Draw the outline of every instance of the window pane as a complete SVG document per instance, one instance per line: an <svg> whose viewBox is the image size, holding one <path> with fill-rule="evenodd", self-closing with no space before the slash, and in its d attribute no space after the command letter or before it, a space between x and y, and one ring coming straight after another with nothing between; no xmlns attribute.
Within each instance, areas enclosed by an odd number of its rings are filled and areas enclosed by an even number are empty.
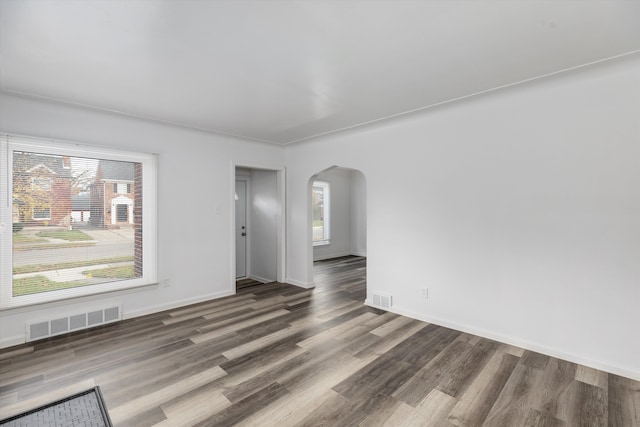
<svg viewBox="0 0 640 427"><path fill-rule="evenodd" d="M32 189L35 190L50 191L51 189L51 179L49 178L37 177L33 177L32 180Z"/></svg>
<svg viewBox="0 0 640 427"><path fill-rule="evenodd" d="M313 221L313 241L320 241L324 239L324 225L323 192L323 188L321 187L314 186L312 191Z"/></svg>
<svg viewBox="0 0 640 427"><path fill-rule="evenodd" d="M12 197L14 229L12 246L13 258L12 293L14 297L57 290L132 279L142 277L142 163L13 151L13 180Z"/></svg>
<svg viewBox="0 0 640 427"><path fill-rule="evenodd" d="M313 183L312 192L312 200L313 242L328 242L329 238L329 213L328 209L329 203L329 190L328 183L317 181Z"/></svg>
<svg viewBox="0 0 640 427"><path fill-rule="evenodd" d="M49 207L34 207L33 212L33 219L36 220L50 220L51 215Z"/></svg>

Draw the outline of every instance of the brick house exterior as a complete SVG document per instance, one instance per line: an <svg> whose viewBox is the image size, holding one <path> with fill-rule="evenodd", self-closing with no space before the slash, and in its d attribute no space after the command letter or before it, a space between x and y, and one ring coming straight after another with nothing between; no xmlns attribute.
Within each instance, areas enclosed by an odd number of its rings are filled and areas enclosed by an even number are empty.
<svg viewBox="0 0 640 427"><path fill-rule="evenodd" d="M95 227L106 228L118 228L122 226L133 226L135 222L134 206L136 198L135 173L135 163L107 160L99 160L94 181L90 188L90 224Z"/></svg>
<svg viewBox="0 0 640 427"><path fill-rule="evenodd" d="M133 227L134 233L134 277L143 277L142 223L142 164L130 162L105 160L100 160L98 165L93 183L90 187L90 213L89 222L93 227L108 228L119 228L124 226Z"/></svg>
<svg viewBox="0 0 640 427"><path fill-rule="evenodd" d="M14 222L23 222L26 226L39 225L46 225L69 226L71 219L71 192L72 181L70 157L20 152L13 152L13 202Z"/></svg>

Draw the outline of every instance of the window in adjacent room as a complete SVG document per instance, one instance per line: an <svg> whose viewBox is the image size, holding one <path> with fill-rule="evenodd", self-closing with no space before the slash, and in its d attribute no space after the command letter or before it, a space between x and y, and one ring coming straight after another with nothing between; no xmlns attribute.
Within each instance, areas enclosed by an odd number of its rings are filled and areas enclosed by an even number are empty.
<svg viewBox="0 0 640 427"><path fill-rule="evenodd" d="M330 202L329 187L329 183L321 181L314 181L312 188L312 225L313 245L325 245L330 243L330 212L329 208Z"/></svg>

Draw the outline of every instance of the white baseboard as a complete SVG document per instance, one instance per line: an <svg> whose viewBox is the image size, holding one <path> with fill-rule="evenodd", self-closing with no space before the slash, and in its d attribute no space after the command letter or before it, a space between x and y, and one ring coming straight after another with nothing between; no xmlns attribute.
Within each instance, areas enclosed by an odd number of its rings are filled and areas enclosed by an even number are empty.
<svg viewBox="0 0 640 427"><path fill-rule="evenodd" d="M270 283L275 281L276 280L260 277L261 276L251 275L250 274L249 278L262 283Z"/></svg>
<svg viewBox="0 0 640 427"><path fill-rule="evenodd" d="M0 348L5 348L14 346L26 343L26 336L27 335L24 334L15 336L11 337L5 338L0 339Z"/></svg>
<svg viewBox="0 0 640 427"><path fill-rule="evenodd" d="M323 255L316 257L314 257L314 261L319 261L336 258L348 256L353 256L366 257L366 253L362 253L358 252L349 251L347 252L342 252Z"/></svg>
<svg viewBox="0 0 640 427"><path fill-rule="evenodd" d="M514 337L504 335L435 317L426 316L400 307L391 307L386 310L394 313L426 322L449 328L525 349L596 369L635 380L640 381L640 372L632 371L595 360L564 352L557 349L544 346ZM378 309L382 309L374 305L368 297L364 304Z"/></svg>
<svg viewBox="0 0 640 427"><path fill-rule="evenodd" d="M197 303L220 298L227 296L234 295L235 291L232 290L203 295L198 297L180 300L169 303L146 308L142 310L127 312L128 313L122 312L122 320L138 317L163 311L177 308ZM0 348L6 348L26 343L27 338L25 334L21 335L0 339Z"/></svg>
<svg viewBox="0 0 640 427"><path fill-rule="evenodd" d="M344 251L346 252L342 252L327 254L316 256L315 255L313 261L319 261L329 259L342 257L351 255L353 254L349 251Z"/></svg>
<svg viewBox="0 0 640 427"><path fill-rule="evenodd" d="M234 290L229 290L227 291L218 292L176 301L166 304L158 305L140 310L123 313L123 320L138 317L163 311L178 308L189 305L207 301L236 294Z"/></svg>
<svg viewBox="0 0 640 427"><path fill-rule="evenodd" d="M307 289L314 288L316 284L312 283L304 282L289 278L285 279L285 283L293 285Z"/></svg>

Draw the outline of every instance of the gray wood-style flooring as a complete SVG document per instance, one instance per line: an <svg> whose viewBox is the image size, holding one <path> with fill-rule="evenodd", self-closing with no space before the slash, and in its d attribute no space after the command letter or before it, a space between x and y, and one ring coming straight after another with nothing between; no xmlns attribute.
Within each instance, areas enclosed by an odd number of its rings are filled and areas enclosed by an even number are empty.
<svg viewBox="0 0 640 427"><path fill-rule="evenodd" d="M355 256L315 263L316 289L308 290L277 283L258 285L244 282L236 295L0 351L0 419L99 384L115 426L223 426L228 425L287 426L640 426L640 382L475 336L365 306L366 259Z"/></svg>

